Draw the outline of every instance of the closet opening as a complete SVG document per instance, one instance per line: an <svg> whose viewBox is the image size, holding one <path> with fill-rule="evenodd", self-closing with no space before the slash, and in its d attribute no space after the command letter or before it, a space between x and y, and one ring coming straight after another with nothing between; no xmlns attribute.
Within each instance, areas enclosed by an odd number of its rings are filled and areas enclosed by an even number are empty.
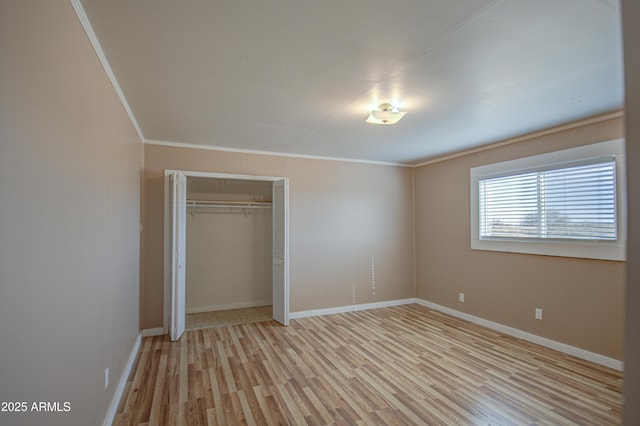
<svg viewBox="0 0 640 426"><path fill-rule="evenodd" d="M170 332L172 340L178 340L184 330L273 319L283 324L288 325L288 182L285 178L204 173L166 170L165 174L166 200L165 277L165 332Z"/></svg>

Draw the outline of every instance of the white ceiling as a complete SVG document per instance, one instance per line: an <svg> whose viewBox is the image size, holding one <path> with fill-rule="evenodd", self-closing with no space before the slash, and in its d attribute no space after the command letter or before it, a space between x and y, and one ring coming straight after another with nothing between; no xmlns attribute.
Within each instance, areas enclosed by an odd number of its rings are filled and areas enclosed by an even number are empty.
<svg viewBox="0 0 640 426"><path fill-rule="evenodd" d="M623 98L622 50L619 0L260 0L80 0L145 139L239 149L414 164L424 160L622 108ZM409 112L398 125L380 126L364 123L370 107L390 100Z"/></svg>

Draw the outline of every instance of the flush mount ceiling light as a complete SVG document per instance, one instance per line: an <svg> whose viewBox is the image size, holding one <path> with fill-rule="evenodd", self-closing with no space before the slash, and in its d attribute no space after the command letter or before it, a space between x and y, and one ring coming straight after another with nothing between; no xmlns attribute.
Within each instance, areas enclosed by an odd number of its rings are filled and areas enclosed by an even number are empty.
<svg viewBox="0 0 640 426"><path fill-rule="evenodd" d="M406 111L401 111L396 107L389 103L383 103L379 105L377 111L376 109L372 110L370 114L366 120L367 123L376 124L388 125L395 124L406 114Z"/></svg>

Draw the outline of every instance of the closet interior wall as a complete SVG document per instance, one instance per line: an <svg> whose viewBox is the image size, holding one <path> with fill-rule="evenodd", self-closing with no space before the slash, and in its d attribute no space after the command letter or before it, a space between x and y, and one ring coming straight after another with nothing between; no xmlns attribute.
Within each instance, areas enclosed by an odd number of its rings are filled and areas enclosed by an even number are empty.
<svg viewBox="0 0 640 426"><path fill-rule="evenodd" d="M186 259L186 313L193 313L272 305L272 210L270 205L272 190L271 182L193 177L187 178ZM216 205L210 201L228 201L228 204Z"/></svg>

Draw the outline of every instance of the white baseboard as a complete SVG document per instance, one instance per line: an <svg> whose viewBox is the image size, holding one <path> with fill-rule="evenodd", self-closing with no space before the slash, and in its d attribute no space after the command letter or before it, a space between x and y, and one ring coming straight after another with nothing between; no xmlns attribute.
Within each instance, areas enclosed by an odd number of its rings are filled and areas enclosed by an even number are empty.
<svg viewBox="0 0 640 426"><path fill-rule="evenodd" d="M267 306L272 305L272 299L264 300L234 303L222 305L207 306L195 307L186 307L186 313L188 314L226 310L234 309L249 308Z"/></svg>
<svg viewBox="0 0 640 426"><path fill-rule="evenodd" d="M481 318L418 298L414 302L420 305L488 328L509 335L577 357L601 365L620 371L624 370L624 363L622 361L589 351L562 343L498 323Z"/></svg>
<svg viewBox="0 0 640 426"><path fill-rule="evenodd" d="M352 312L371 309L389 307L410 304L416 303L416 298L407 298L409 299L404 299L370 303L366 304L350 305L340 307L321 309L293 312L289 312L289 319L303 318L308 317L327 315L331 314Z"/></svg>
<svg viewBox="0 0 640 426"><path fill-rule="evenodd" d="M159 327L157 328L148 329L144 329L140 332L142 337L157 336L166 334L164 329L163 327Z"/></svg>
<svg viewBox="0 0 640 426"><path fill-rule="evenodd" d="M119 404L124 392L125 386L134 364L139 350L142 338L142 334L138 334L134 342L134 344L115 391L104 421L102 426L112 426Z"/></svg>

